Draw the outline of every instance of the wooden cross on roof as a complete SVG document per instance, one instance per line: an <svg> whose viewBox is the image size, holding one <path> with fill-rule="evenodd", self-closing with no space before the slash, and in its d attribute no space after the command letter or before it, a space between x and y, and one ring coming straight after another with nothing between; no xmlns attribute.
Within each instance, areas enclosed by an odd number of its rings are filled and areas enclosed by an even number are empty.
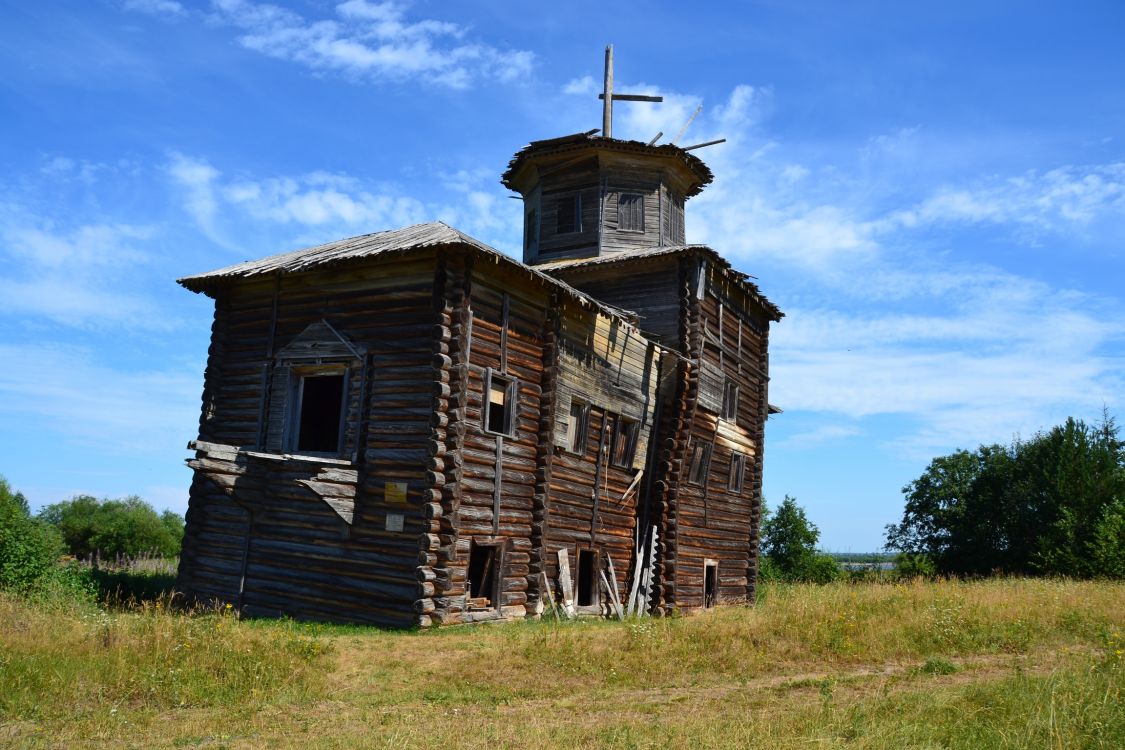
<svg viewBox="0 0 1125 750"><path fill-rule="evenodd" d="M630 94L618 94L613 92L613 45L606 45L605 55L604 92L598 96L603 100L603 120L602 133L605 138L612 138L612 127L613 101L620 101L662 102L664 97Z"/></svg>

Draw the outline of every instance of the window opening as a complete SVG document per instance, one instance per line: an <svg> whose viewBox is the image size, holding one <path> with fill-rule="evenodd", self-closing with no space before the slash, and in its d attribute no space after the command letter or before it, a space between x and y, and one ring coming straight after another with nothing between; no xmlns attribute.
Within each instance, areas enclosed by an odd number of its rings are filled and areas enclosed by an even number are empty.
<svg viewBox="0 0 1125 750"><path fill-rule="evenodd" d="M690 467L688 480L690 484L697 485L703 485L708 473L711 454L711 444L700 442L696 442L693 451Z"/></svg>
<svg viewBox="0 0 1125 750"><path fill-rule="evenodd" d="M730 475L728 479L728 490L737 494L742 492L744 481L746 458L745 454L737 453L733 453L731 457L730 471Z"/></svg>
<svg viewBox="0 0 1125 750"><path fill-rule="evenodd" d="M738 385L734 381L727 379L724 384L721 418L734 421L737 417L739 389Z"/></svg>
<svg viewBox="0 0 1125 750"><path fill-rule="evenodd" d="M567 449L571 452L581 455L585 453L588 434L588 421L589 409L587 405L579 401L572 400L570 408L567 441Z"/></svg>
<svg viewBox="0 0 1125 750"><path fill-rule="evenodd" d="M471 546L468 570L470 605L476 607L492 607L496 589L497 575L497 546L487 545L480 545L474 542Z"/></svg>
<svg viewBox="0 0 1125 750"><path fill-rule="evenodd" d="M596 553L592 550L578 550L577 557L577 603L578 607L597 605Z"/></svg>
<svg viewBox="0 0 1125 750"><path fill-rule="evenodd" d="M556 205L556 234L563 234L581 232L581 196L579 192L558 197Z"/></svg>
<svg viewBox="0 0 1125 750"><path fill-rule="evenodd" d="M483 412L484 416L484 429L489 432L510 435L514 430L514 420L515 380L495 375L490 373L488 380L486 402Z"/></svg>
<svg viewBox="0 0 1125 750"><path fill-rule="evenodd" d="M673 195L670 202L669 215L669 238L672 245L685 242L684 217L684 199L679 196Z"/></svg>
<svg viewBox="0 0 1125 750"><path fill-rule="evenodd" d="M618 198L618 229L624 231L644 232L644 195L635 193L621 193Z"/></svg>
<svg viewBox="0 0 1125 750"><path fill-rule="evenodd" d="M713 561L705 561L704 580L704 607L709 608L713 607L717 604L718 598L718 587L719 582L718 571L718 563Z"/></svg>
<svg viewBox="0 0 1125 750"><path fill-rule="evenodd" d="M612 456L612 464L618 467L628 467L632 465L635 456L638 428L637 422L618 416Z"/></svg>
<svg viewBox="0 0 1125 750"><path fill-rule="evenodd" d="M539 230L538 213L537 209L531 208L525 216L525 247L533 254L537 253L538 249Z"/></svg>
<svg viewBox="0 0 1125 750"><path fill-rule="evenodd" d="M304 376L300 382L300 407L296 449L301 452L330 453L338 452L339 448L344 390L344 374L332 374L330 375Z"/></svg>

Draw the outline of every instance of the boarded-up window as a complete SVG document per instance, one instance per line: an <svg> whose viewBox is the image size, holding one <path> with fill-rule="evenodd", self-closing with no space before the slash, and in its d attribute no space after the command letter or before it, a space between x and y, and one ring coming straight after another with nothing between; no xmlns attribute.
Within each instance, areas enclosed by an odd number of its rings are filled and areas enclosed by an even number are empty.
<svg viewBox="0 0 1125 750"><path fill-rule="evenodd" d="M728 379L724 384L721 417L726 420L735 421L737 417L739 390L737 383Z"/></svg>
<svg viewBox="0 0 1125 750"><path fill-rule="evenodd" d="M299 409L294 431L297 451L304 453L334 453L339 450L342 427L345 375L342 373L301 377L298 386Z"/></svg>
<svg viewBox="0 0 1125 750"><path fill-rule="evenodd" d="M617 417L612 454L612 464L619 467L627 468L632 465L636 451L638 431L638 422L621 417Z"/></svg>
<svg viewBox="0 0 1125 750"><path fill-rule="evenodd" d="M483 429L488 432L506 435L513 435L515 425L516 383L513 379L494 374L489 370L486 377L484 399L482 411Z"/></svg>
<svg viewBox="0 0 1125 750"><path fill-rule="evenodd" d="M681 244L685 242L684 213L684 199L679 196L672 196L668 210L668 238L669 244Z"/></svg>
<svg viewBox="0 0 1125 750"><path fill-rule="evenodd" d="M644 223L644 195L635 193L621 193L618 198L618 229L624 231L634 231L643 232L645 228Z"/></svg>
<svg viewBox="0 0 1125 750"><path fill-rule="evenodd" d="M693 449L688 478L689 483L695 485L703 485L706 480L708 474L711 455L711 445L708 443L696 442Z"/></svg>
<svg viewBox="0 0 1125 750"><path fill-rule="evenodd" d="M588 429L589 406L577 400L572 400L570 408L566 440L567 451L581 455L585 453Z"/></svg>
<svg viewBox="0 0 1125 750"><path fill-rule="evenodd" d="M572 193L560 196L556 200L556 234L576 233L581 231L581 193Z"/></svg>
<svg viewBox="0 0 1125 750"><path fill-rule="evenodd" d="M730 474L728 480L728 490L733 493L738 494L742 492L744 481L746 462L746 455L739 453L733 453L731 457L730 470Z"/></svg>

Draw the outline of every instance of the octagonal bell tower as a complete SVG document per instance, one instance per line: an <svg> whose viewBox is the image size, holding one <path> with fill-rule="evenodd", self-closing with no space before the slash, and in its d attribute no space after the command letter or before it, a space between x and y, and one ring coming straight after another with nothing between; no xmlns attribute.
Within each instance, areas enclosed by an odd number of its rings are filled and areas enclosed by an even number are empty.
<svg viewBox="0 0 1125 750"><path fill-rule="evenodd" d="M699 193L714 178L709 168L689 151L721 141L714 141L684 148L671 144L655 145L661 134L648 143L612 138L612 102L617 101L661 101L661 97L613 93L612 47L607 47L602 136L597 130L531 143L514 156L500 181L521 195L524 202L523 262L532 265L561 260L611 256L646 248L685 245L684 214L685 200Z"/></svg>

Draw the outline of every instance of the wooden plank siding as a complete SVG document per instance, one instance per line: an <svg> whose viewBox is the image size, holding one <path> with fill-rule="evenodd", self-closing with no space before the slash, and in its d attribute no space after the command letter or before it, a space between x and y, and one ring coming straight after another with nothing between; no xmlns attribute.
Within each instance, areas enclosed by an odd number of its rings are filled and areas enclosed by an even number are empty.
<svg viewBox="0 0 1125 750"><path fill-rule="evenodd" d="M761 501L762 450L767 404L768 364L767 354L769 314L749 291L727 275L703 253L685 247L685 251L634 259L553 269L552 273L601 300L636 311L642 329L684 357L662 357L661 419L654 429L651 484L648 493L649 509L661 533L655 566L660 587L651 604L664 609L704 607L704 574L706 562L718 563L718 600L751 601L755 595ZM688 481L694 447L702 442L710 452L709 470L699 485ZM729 488L733 456L745 456L744 476L740 492ZM727 382L738 387L733 419L721 418Z"/></svg>

